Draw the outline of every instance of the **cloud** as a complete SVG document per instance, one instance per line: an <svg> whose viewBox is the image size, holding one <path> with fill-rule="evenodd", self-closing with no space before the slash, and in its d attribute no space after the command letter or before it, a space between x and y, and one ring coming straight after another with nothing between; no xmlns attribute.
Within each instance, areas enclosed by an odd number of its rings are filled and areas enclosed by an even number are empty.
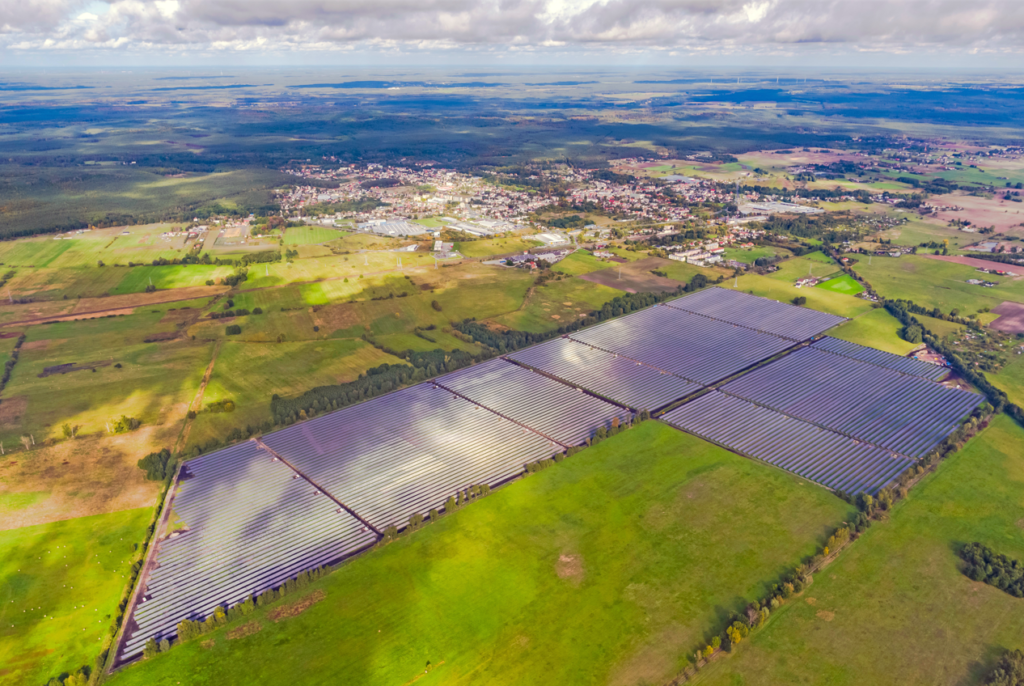
<svg viewBox="0 0 1024 686"><path fill-rule="evenodd" d="M701 0L285 0L0 0L0 45L22 51L91 48L151 50L264 51L269 50L314 51L374 48L407 51L466 49L512 50L579 49L708 52L802 50L811 47L900 52L921 48L1018 53L1024 51L1024 2L1013 0Z"/></svg>

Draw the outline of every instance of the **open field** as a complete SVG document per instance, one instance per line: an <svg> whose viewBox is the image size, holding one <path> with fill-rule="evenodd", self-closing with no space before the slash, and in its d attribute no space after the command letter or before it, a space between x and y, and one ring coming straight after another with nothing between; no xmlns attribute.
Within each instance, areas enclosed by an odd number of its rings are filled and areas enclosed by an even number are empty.
<svg viewBox="0 0 1024 686"><path fill-rule="evenodd" d="M1006 393L1011 402L1024 407L1024 355L1018 355L1015 351L1010 360L997 374L986 373L986 377L996 386Z"/></svg>
<svg viewBox="0 0 1024 686"><path fill-rule="evenodd" d="M607 260L595 257L589 252L584 250L580 250L562 259L552 267L553 270L570 276L577 276L583 274L608 268L611 263Z"/></svg>
<svg viewBox="0 0 1024 686"><path fill-rule="evenodd" d="M883 308L877 308L869 311L844 324L829 331L830 336L904 356L918 345L899 339L898 332L902 325Z"/></svg>
<svg viewBox="0 0 1024 686"><path fill-rule="evenodd" d="M231 400L237 408L231 413L200 411L193 424L189 437L189 445L202 444L212 439L222 437L235 427L255 426L271 418L270 409L271 397L276 394L286 397L299 394L317 386L337 384L354 380L368 369L385 363L403 364L398 358L388 355L362 340L332 340L274 343L254 343L229 340L223 343L215 361L213 373L203 395L202 407L206 409L213 403Z"/></svg>
<svg viewBox="0 0 1024 686"><path fill-rule="evenodd" d="M842 294L854 296L860 293L864 292L865 288L852 277L847 274L843 274L820 283L815 287L829 291Z"/></svg>
<svg viewBox="0 0 1024 686"><path fill-rule="evenodd" d="M311 226L287 228L284 237L284 244L287 246L293 246L323 244L333 240L344 238L348 233L337 229L326 227L309 225Z"/></svg>
<svg viewBox="0 0 1024 686"><path fill-rule="evenodd" d="M996 588L969 580L958 569L957 547L977 540L1013 558L1024 558L1020 527L1024 512L1024 432L1008 418L1000 415L986 431L949 459L896 506L890 521L875 525L832 565L817 574L813 585L772 619L768 627L740 646L735 656L717 661L703 672L700 683L736 685L813 683L846 684L979 684L1002 651L1019 648L1024 625L1021 601Z"/></svg>
<svg viewBox="0 0 1024 686"><path fill-rule="evenodd" d="M938 212L934 215L935 219L946 222L955 220L970 221L975 228L994 226L998 232L1014 235L1024 235L1024 230L1019 226L1024 220L1024 208L1020 203L1008 202L1002 199L1002 196L990 197L972 196L962 192L956 192L952 194L935 196L930 200L933 204L943 206L960 206L963 210ZM994 178L988 178L987 183L995 182Z"/></svg>
<svg viewBox="0 0 1024 686"><path fill-rule="evenodd" d="M439 329L429 331L424 331L424 335L429 336L434 342L425 339L413 333L401 333L382 336L375 339L377 343L396 351L412 350L419 352L428 352L436 349L451 350L463 350L477 356L482 351L482 347L474 343L469 343Z"/></svg>
<svg viewBox="0 0 1024 686"><path fill-rule="evenodd" d="M1024 302L1024 280L1019 281L1012 277L1001 277L990 274L981 274L973 267L932 259L928 257L913 255L905 255L899 258L874 256L870 263L863 260L853 268L874 287L879 294L887 298L905 298L927 308L938 307L943 313L948 313L953 309L959 309L961 316L979 312L983 308L993 309L1005 300ZM998 283L997 287L991 288L968 284L965 280L977 278Z"/></svg>
<svg viewBox="0 0 1024 686"><path fill-rule="evenodd" d="M152 512L150 507L0 532L0 681L12 684L42 684L64 672L74 672L93 663L112 624L138 541L142 540Z"/></svg>
<svg viewBox="0 0 1024 686"><path fill-rule="evenodd" d="M754 264L756 260L763 257L768 258L776 256L787 257L791 255L788 250L767 246L756 246L752 248L741 248L737 247L727 248L723 256L725 260L734 260L746 264Z"/></svg>
<svg viewBox="0 0 1024 686"><path fill-rule="evenodd" d="M581 277L570 277L559 281L552 281L531 291L519 309L492 319L499 324L514 329L538 333L549 331L603 306L603 304L622 294L619 290L586 281Z"/></svg>
<svg viewBox="0 0 1024 686"><path fill-rule="evenodd" d="M424 684L660 683L675 674L680 658L747 598L764 593L778 572L811 552L850 509L825 491L654 422L648 422L541 473L514 484L387 547L354 560L309 589L324 592L324 599L285 621L275 622L262 608L244 621L258 621L262 630L246 638L230 640L224 630L210 636L211 649L196 640L113 676L110 684L174 684L187 671L193 683L321 682L325 673L345 674L346 680L365 685L407 683L432 663L432 673L417 680Z"/></svg>
<svg viewBox="0 0 1024 686"><path fill-rule="evenodd" d="M915 219L904 224L879 232L876 236L889 240L894 244L908 246L917 246L923 243L937 242L941 244L944 240L948 240L950 249L956 249L970 244L978 239L978 233L966 233L947 226L947 222L935 219Z"/></svg>
<svg viewBox="0 0 1024 686"><path fill-rule="evenodd" d="M673 291L681 284L673 278L658 276L651 272L656 269L667 272L671 269L673 274L684 275L692 269L696 274L696 267L679 263L679 267L671 268L671 261L660 258L652 257L626 264L617 264L602 270L588 273L579 277L593 283L631 293L642 292L662 292Z"/></svg>
<svg viewBox="0 0 1024 686"><path fill-rule="evenodd" d="M473 241L456 242L455 249L467 257L478 258L485 258L497 255L504 255L514 253L521 253L543 244L525 238L506 238L484 239Z"/></svg>
<svg viewBox="0 0 1024 686"><path fill-rule="evenodd" d="M738 290L788 303L797 297L805 297L807 301L806 306L814 309L852 318L869 311L872 307L870 302L845 294L817 288L795 288L795 281L799 278L809 275L825 276L839 271L838 267L826 256L819 252L788 260L780 264L778 270L766 276L748 273L738 278ZM733 287L737 282L733 280L722 285Z"/></svg>

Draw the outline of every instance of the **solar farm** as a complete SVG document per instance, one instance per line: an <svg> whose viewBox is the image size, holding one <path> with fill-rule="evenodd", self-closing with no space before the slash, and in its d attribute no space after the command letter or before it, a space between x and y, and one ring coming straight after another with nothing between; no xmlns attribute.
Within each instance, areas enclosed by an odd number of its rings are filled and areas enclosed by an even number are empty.
<svg viewBox="0 0 1024 686"><path fill-rule="evenodd" d="M945 369L821 335L844 318L721 288L710 288L327 414L186 462L181 468L172 508L180 525L156 544L155 560L122 641L119 660L136 659L149 639L171 638L182 619L204 619L218 606L232 606L312 567L340 561L375 544L390 526L401 530L413 515L441 509L448 498L474 485L498 486L523 474L526 465L587 443L598 429L628 422L641 410L657 413L671 426L837 491L876 493L941 442L984 400L982 396L936 384Z"/></svg>

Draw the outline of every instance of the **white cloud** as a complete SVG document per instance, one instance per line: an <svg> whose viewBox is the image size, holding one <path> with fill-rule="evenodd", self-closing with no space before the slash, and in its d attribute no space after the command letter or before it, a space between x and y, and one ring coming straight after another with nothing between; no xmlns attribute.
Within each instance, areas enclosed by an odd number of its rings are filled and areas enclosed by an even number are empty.
<svg viewBox="0 0 1024 686"><path fill-rule="evenodd" d="M401 50L564 48L706 52L805 50L808 46L841 47L851 51L887 51L898 53L921 48L1024 53L1024 2L1013 0L799 0L373 0L65 0L0 0L0 46L19 51L96 48L100 49L258 51L266 49L308 51L378 47Z"/></svg>

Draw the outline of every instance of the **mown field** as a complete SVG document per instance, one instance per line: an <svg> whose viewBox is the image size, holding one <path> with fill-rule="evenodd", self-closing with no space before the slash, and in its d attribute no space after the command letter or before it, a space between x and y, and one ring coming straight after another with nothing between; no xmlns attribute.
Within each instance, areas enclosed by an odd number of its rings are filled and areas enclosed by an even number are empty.
<svg viewBox="0 0 1024 686"><path fill-rule="evenodd" d="M110 632L121 595L128 581L129 569L152 515L152 508L143 508L0 532L0 681L6 684L43 684L63 673L76 672L83 667L92 665Z"/></svg>
<svg viewBox="0 0 1024 686"><path fill-rule="evenodd" d="M700 683L737 685L780 684L980 684L1002 651L1021 648L1024 631L1024 602L990 586L970 580L959 571L956 550L965 543L978 541L1016 559L1024 559L1021 523L1024 519L1024 430L1002 415L984 432L943 464L894 509L890 521L875 525L831 566L817 575L813 585L774 617L768 627L740 646L736 653L704 669Z"/></svg>
<svg viewBox="0 0 1024 686"><path fill-rule="evenodd" d="M796 288L794 284L797 279L810 275L825 276L839 271L839 267L826 256L819 252L788 260L780 264L778 270L766 276L754 274L746 274L739 277L737 288L742 291L788 303L797 297L805 297L807 307L851 318L868 312L871 308L871 302L850 295L821 288ZM737 282L733 281L726 284L733 287Z"/></svg>
<svg viewBox="0 0 1024 686"><path fill-rule="evenodd" d="M320 226L307 226L303 227L295 227L289 228L285 231L284 242L285 246L292 246L322 244L345 237L348 233L332 228Z"/></svg>
<svg viewBox="0 0 1024 686"><path fill-rule="evenodd" d="M883 350L898 355L905 355L918 346L899 338L898 332L902 327L899 321L882 308L878 308L869 311L844 324L829 331L827 335L840 339Z"/></svg>
<svg viewBox="0 0 1024 686"><path fill-rule="evenodd" d="M351 684L442 684L661 683L675 674L680 658L747 599L763 593L779 572L816 548L833 527L850 514L848 506L825 491L654 422L648 422L541 473L518 482L387 547L358 558L312 587L326 596L300 615L275 623L263 609L245 620L258 622L259 633L231 640L223 629L208 637L214 644L188 643L113 676L111 684L174 684L187 674L190 684L323 683L324 675L334 674Z"/></svg>

